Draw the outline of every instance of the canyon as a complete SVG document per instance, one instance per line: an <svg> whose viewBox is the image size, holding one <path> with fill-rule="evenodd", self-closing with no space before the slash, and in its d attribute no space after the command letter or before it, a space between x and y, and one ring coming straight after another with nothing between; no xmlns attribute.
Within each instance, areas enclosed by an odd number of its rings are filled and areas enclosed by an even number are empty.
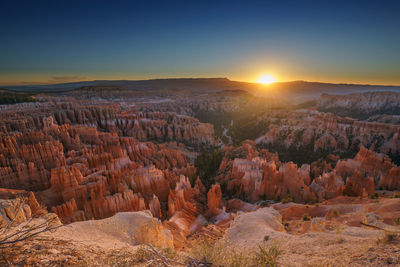
<svg viewBox="0 0 400 267"><path fill-rule="evenodd" d="M113 227L122 227L116 242L120 250L126 242L133 246L148 243L181 251L190 249L195 241L208 236L242 247L247 243L262 244L264 236L278 240L290 240L295 248L300 244L299 237L316 232L320 234L306 241L313 242L331 234L338 226L346 229L343 239L353 242L379 237L379 230L365 229L364 224L381 229L397 229L400 216L400 125L368 119L373 115L395 116L399 101L398 93L368 93L339 96L323 95L310 105L298 105L287 100L278 101L254 94L254 90L244 86L241 90L230 88L225 80L218 80L219 86L208 90L162 90L156 87L148 91L131 89L121 82L116 85L85 85L74 90L36 94L34 102L0 106L0 226L4 228L54 217L54 226L70 226L72 230L59 229L41 236L64 239L68 236L74 236L76 242L87 230L101 236ZM252 221L255 230L251 231L244 225ZM125 237L134 228L131 240ZM112 243L114 237L107 236Z"/></svg>

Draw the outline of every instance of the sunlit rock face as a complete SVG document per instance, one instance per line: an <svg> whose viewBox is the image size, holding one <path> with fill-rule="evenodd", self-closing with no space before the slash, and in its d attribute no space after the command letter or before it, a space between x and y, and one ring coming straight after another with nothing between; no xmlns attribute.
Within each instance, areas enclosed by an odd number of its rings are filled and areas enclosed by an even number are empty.
<svg viewBox="0 0 400 267"><path fill-rule="evenodd" d="M314 179L311 185L311 190L316 193L319 199L330 199L345 194L351 196L368 196L374 194L376 189L399 190L398 177L398 168L388 157L383 154L379 154L365 148L361 147L360 151L353 159L339 160L336 165L332 170L322 174Z"/></svg>
<svg viewBox="0 0 400 267"><path fill-rule="evenodd" d="M392 190L400 190L400 168L398 167L392 167L386 174L386 175L382 177L379 183L379 188L383 189Z"/></svg>
<svg viewBox="0 0 400 267"><path fill-rule="evenodd" d="M300 168L295 164L291 162L285 163L280 162L274 154L269 153L264 150L260 151L257 150L254 143L248 143L233 151L227 151L226 156L221 163L219 171L221 173L217 180L226 185L228 191L235 192L235 196L242 197L251 202L255 202L265 199L271 199L275 200L289 197L296 201L302 202L306 202L315 200L315 194L310 191L309 187L311 180L309 175L310 171L310 166L306 164ZM227 159L232 153L240 155L245 158L235 158L232 160Z"/></svg>
<svg viewBox="0 0 400 267"><path fill-rule="evenodd" d="M393 154L400 152L400 125L361 121L355 119L339 117L330 113L323 113L315 111L305 110L300 110L295 112L289 112L285 111L279 112L275 111L267 112L259 117L259 120L269 124L269 126L264 135L256 139L257 143L278 146L282 146L287 148L292 147L314 151L323 150L341 153L352 151L358 151L362 146L368 148L373 151L387 154L389 152Z"/></svg>
<svg viewBox="0 0 400 267"><path fill-rule="evenodd" d="M56 214L48 213L46 209L40 206L36 199L35 195L31 192L19 193L18 197L11 199L0 199L0 227L3 231L3 232L10 228L15 227L23 223L27 224L31 221L37 218L49 219L48 224L51 227L56 226L62 224Z"/></svg>
<svg viewBox="0 0 400 267"><path fill-rule="evenodd" d="M347 177L347 179L345 189L347 194L351 196L357 196L366 197L373 194L375 192L374 181L372 177L362 177L359 171L355 169L352 176Z"/></svg>
<svg viewBox="0 0 400 267"><path fill-rule="evenodd" d="M264 154L253 146L246 144L244 146L232 151L226 149L226 157L222 160L219 171L218 181L225 186L229 193L253 203L265 199L303 202L312 202L316 200L332 199L344 195L366 197L374 194L376 189L383 188L393 190L398 189L398 167L386 156L361 147L360 152L352 159L338 160L335 166L330 165L322 168L320 174L311 181L310 173L311 169L310 165L304 163L300 168L292 162L283 163L268 154ZM232 154L239 154L242 158L229 159ZM311 164L316 168L316 164Z"/></svg>
<svg viewBox="0 0 400 267"><path fill-rule="evenodd" d="M333 172L325 173L315 178L311 184L310 187L311 191L315 193L319 200L320 199L328 199L337 197L342 195L344 190L345 190L345 185L343 179L340 175L336 174L336 171L331 171Z"/></svg>
<svg viewBox="0 0 400 267"><path fill-rule="evenodd" d="M263 173L261 170L262 163L263 165L266 162L257 157L251 160L235 158L233 161L233 167L232 174L235 178L240 179L240 186L242 189L244 194L249 197L250 200L254 201L258 200L258 195L261 193L256 190L257 183L261 183L263 179Z"/></svg>
<svg viewBox="0 0 400 267"><path fill-rule="evenodd" d="M342 160L338 161L334 170L346 180L346 190L351 195L360 195L364 189L364 194L370 195L374 193L374 188L389 188L392 190L398 189L398 178L395 176L398 168L390 159L390 158L382 154L375 153L362 147L357 155L352 159ZM355 184L359 184L360 189L354 189Z"/></svg>
<svg viewBox="0 0 400 267"><path fill-rule="evenodd" d="M274 238L274 239L286 236L285 230L282 224L282 217L279 212L271 207L259 209L256 211L239 215L233 222L230 228L228 228L223 238L224 241L228 243L231 247L244 249L245 248L251 248L256 246L265 242L265 237Z"/></svg>
<svg viewBox="0 0 400 267"><path fill-rule="evenodd" d="M54 212L58 214L62 221L67 223L81 220L105 218L122 211L137 211L150 209L155 217L166 218L176 213L168 210L168 199L170 194L188 194L184 186L176 186L183 180L189 178L194 181L196 177L196 168L193 166L184 145L175 141L196 147L214 143L212 125L200 123L197 119L170 112L146 111L105 102L87 101L70 101L71 99L58 98L54 102L40 103L33 105L20 105L3 109L0 118L0 187L12 189L22 189L34 191L38 199ZM183 207L172 207L171 210L179 210Z"/></svg>
<svg viewBox="0 0 400 267"><path fill-rule="evenodd" d="M274 165L266 168L264 174L264 182L263 182L265 190L264 192L265 196L269 199L282 199L290 195L295 201L302 202L307 202L315 200L315 195L310 191L309 186L310 181L309 172L309 165L303 165L302 168L298 168L296 164L289 162L281 165L277 172Z"/></svg>
<svg viewBox="0 0 400 267"><path fill-rule="evenodd" d="M372 115L377 114L392 114L400 108L400 94L392 92L367 92L365 93L342 95L333 95L323 94L317 104L317 108L320 110L332 112L342 116L359 117L367 118Z"/></svg>
<svg viewBox="0 0 400 267"><path fill-rule="evenodd" d="M216 184L212 186L207 194L208 212L211 217L216 216L221 212L222 204L222 194L221 189L219 184Z"/></svg>

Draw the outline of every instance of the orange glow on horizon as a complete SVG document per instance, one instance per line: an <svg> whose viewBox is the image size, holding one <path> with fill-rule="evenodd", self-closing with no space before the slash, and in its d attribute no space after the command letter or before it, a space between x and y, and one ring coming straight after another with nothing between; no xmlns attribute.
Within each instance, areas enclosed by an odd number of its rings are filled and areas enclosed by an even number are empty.
<svg viewBox="0 0 400 267"><path fill-rule="evenodd" d="M209 73L201 75L197 74L168 75L170 74L151 75L123 73L119 74L109 73L100 74L84 73L52 73L48 74L36 73L0 73L0 87L48 84L100 80L137 80L179 78L213 78L226 77L232 81L255 83L262 85L271 85L274 83L297 81L319 82L326 83L364 84L377 85L383 85L400 86L400 82L395 79L387 79L379 77L375 79L369 79L365 77L357 77L345 76L341 78L337 77L303 76L290 73L280 74L276 74L280 71L270 70L266 70L262 72L251 70L247 73L232 73L228 75L225 73Z"/></svg>
<svg viewBox="0 0 400 267"><path fill-rule="evenodd" d="M257 83L261 83L266 85L276 82L275 76L274 78L273 76L269 74L265 74L261 76L257 79Z"/></svg>

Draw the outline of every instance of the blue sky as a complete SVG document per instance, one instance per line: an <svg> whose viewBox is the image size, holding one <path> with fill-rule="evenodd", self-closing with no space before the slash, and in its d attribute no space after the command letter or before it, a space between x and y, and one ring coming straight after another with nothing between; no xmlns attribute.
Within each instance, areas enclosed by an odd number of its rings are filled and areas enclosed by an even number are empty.
<svg viewBox="0 0 400 267"><path fill-rule="evenodd" d="M300 80L386 84L400 84L400 1L97 1L36 1L0 0L0 84L27 83L41 83L99 79L141 79L165 77L226 77L236 80L254 81L260 74L269 73L283 81Z"/></svg>

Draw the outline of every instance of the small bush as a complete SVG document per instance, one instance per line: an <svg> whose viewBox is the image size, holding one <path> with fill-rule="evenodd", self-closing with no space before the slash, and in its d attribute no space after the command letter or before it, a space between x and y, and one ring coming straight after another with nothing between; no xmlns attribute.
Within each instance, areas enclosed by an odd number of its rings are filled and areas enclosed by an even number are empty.
<svg viewBox="0 0 400 267"><path fill-rule="evenodd" d="M133 253L123 252L122 253L118 250L113 251L110 255L107 261L107 266L122 266L120 267L136 266L139 264L145 264L153 260L154 259L154 255L150 252L142 247L141 246L138 250Z"/></svg>
<svg viewBox="0 0 400 267"><path fill-rule="evenodd" d="M390 197L393 198L400 198L400 192L397 192L395 193Z"/></svg>
<svg viewBox="0 0 400 267"><path fill-rule="evenodd" d="M278 266L277 260L282 253L282 251L278 245L260 245L256 251L243 250L239 251L220 243L215 243L209 240L202 240L193 247L191 253L192 257L204 263L212 264L212 266L241 267L262 267L269 266L271 267Z"/></svg>
<svg viewBox="0 0 400 267"><path fill-rule="evenodd" d="M205 239L197 242L194 246L191 251L191 253L193 257L203 262L213 262L214 260L215 253L217 253L216 250L215 244L211 240Z"/></svg>
<svg viewBox="0 0 400 267"><path fill-rule="evenodd" d="M399 217L395 219L394 218L394 222L395 224L400 226L400 217Z"/></svg>
<svg viewBox="0 0 400 267"><path fill-rule="evenodd" d="M249 266L250 264L250 256L248 253L244 252L238 252L234 250L233 250L230 255L229 260L227 263L229 267L240 267Z"/></svg>
<svg viewBox="0 0 400 267"><path fill-rule="evenodd" d="M284 203L294 202L293 198L289 193L284 199L283 198L281 202Z"/></svg>
<svg viewBox="0 0 400 267"><path fill-rule="evenodd" d="M153 258L153 254L147 250L142 247L140 247L132 256L132 262L137 263L142 263L147 261Z"/></svg>
<svg viewBox="0 0 400 267"><path fill-rule="evenodd" d="M371 195L368 197L371 199L378 199L379 197L377 193L375 193Z"/></svg>
<svg viewBox="0 0 400 267"><path fill-rule="evenodd" d="M268 247L264 246L259 246L257 251L254 253L253 262L255 266L264 266L273 267L278 266L278 259L282 253L282 251L279 246L276 244Z"/></svg>
<svg viewBox="0 0 400 267"><path fill-rule="evenodd" d="M305 221L311 221L311 216L310 216L306 214L305 213L302 217L302 220Z"/></svg>

